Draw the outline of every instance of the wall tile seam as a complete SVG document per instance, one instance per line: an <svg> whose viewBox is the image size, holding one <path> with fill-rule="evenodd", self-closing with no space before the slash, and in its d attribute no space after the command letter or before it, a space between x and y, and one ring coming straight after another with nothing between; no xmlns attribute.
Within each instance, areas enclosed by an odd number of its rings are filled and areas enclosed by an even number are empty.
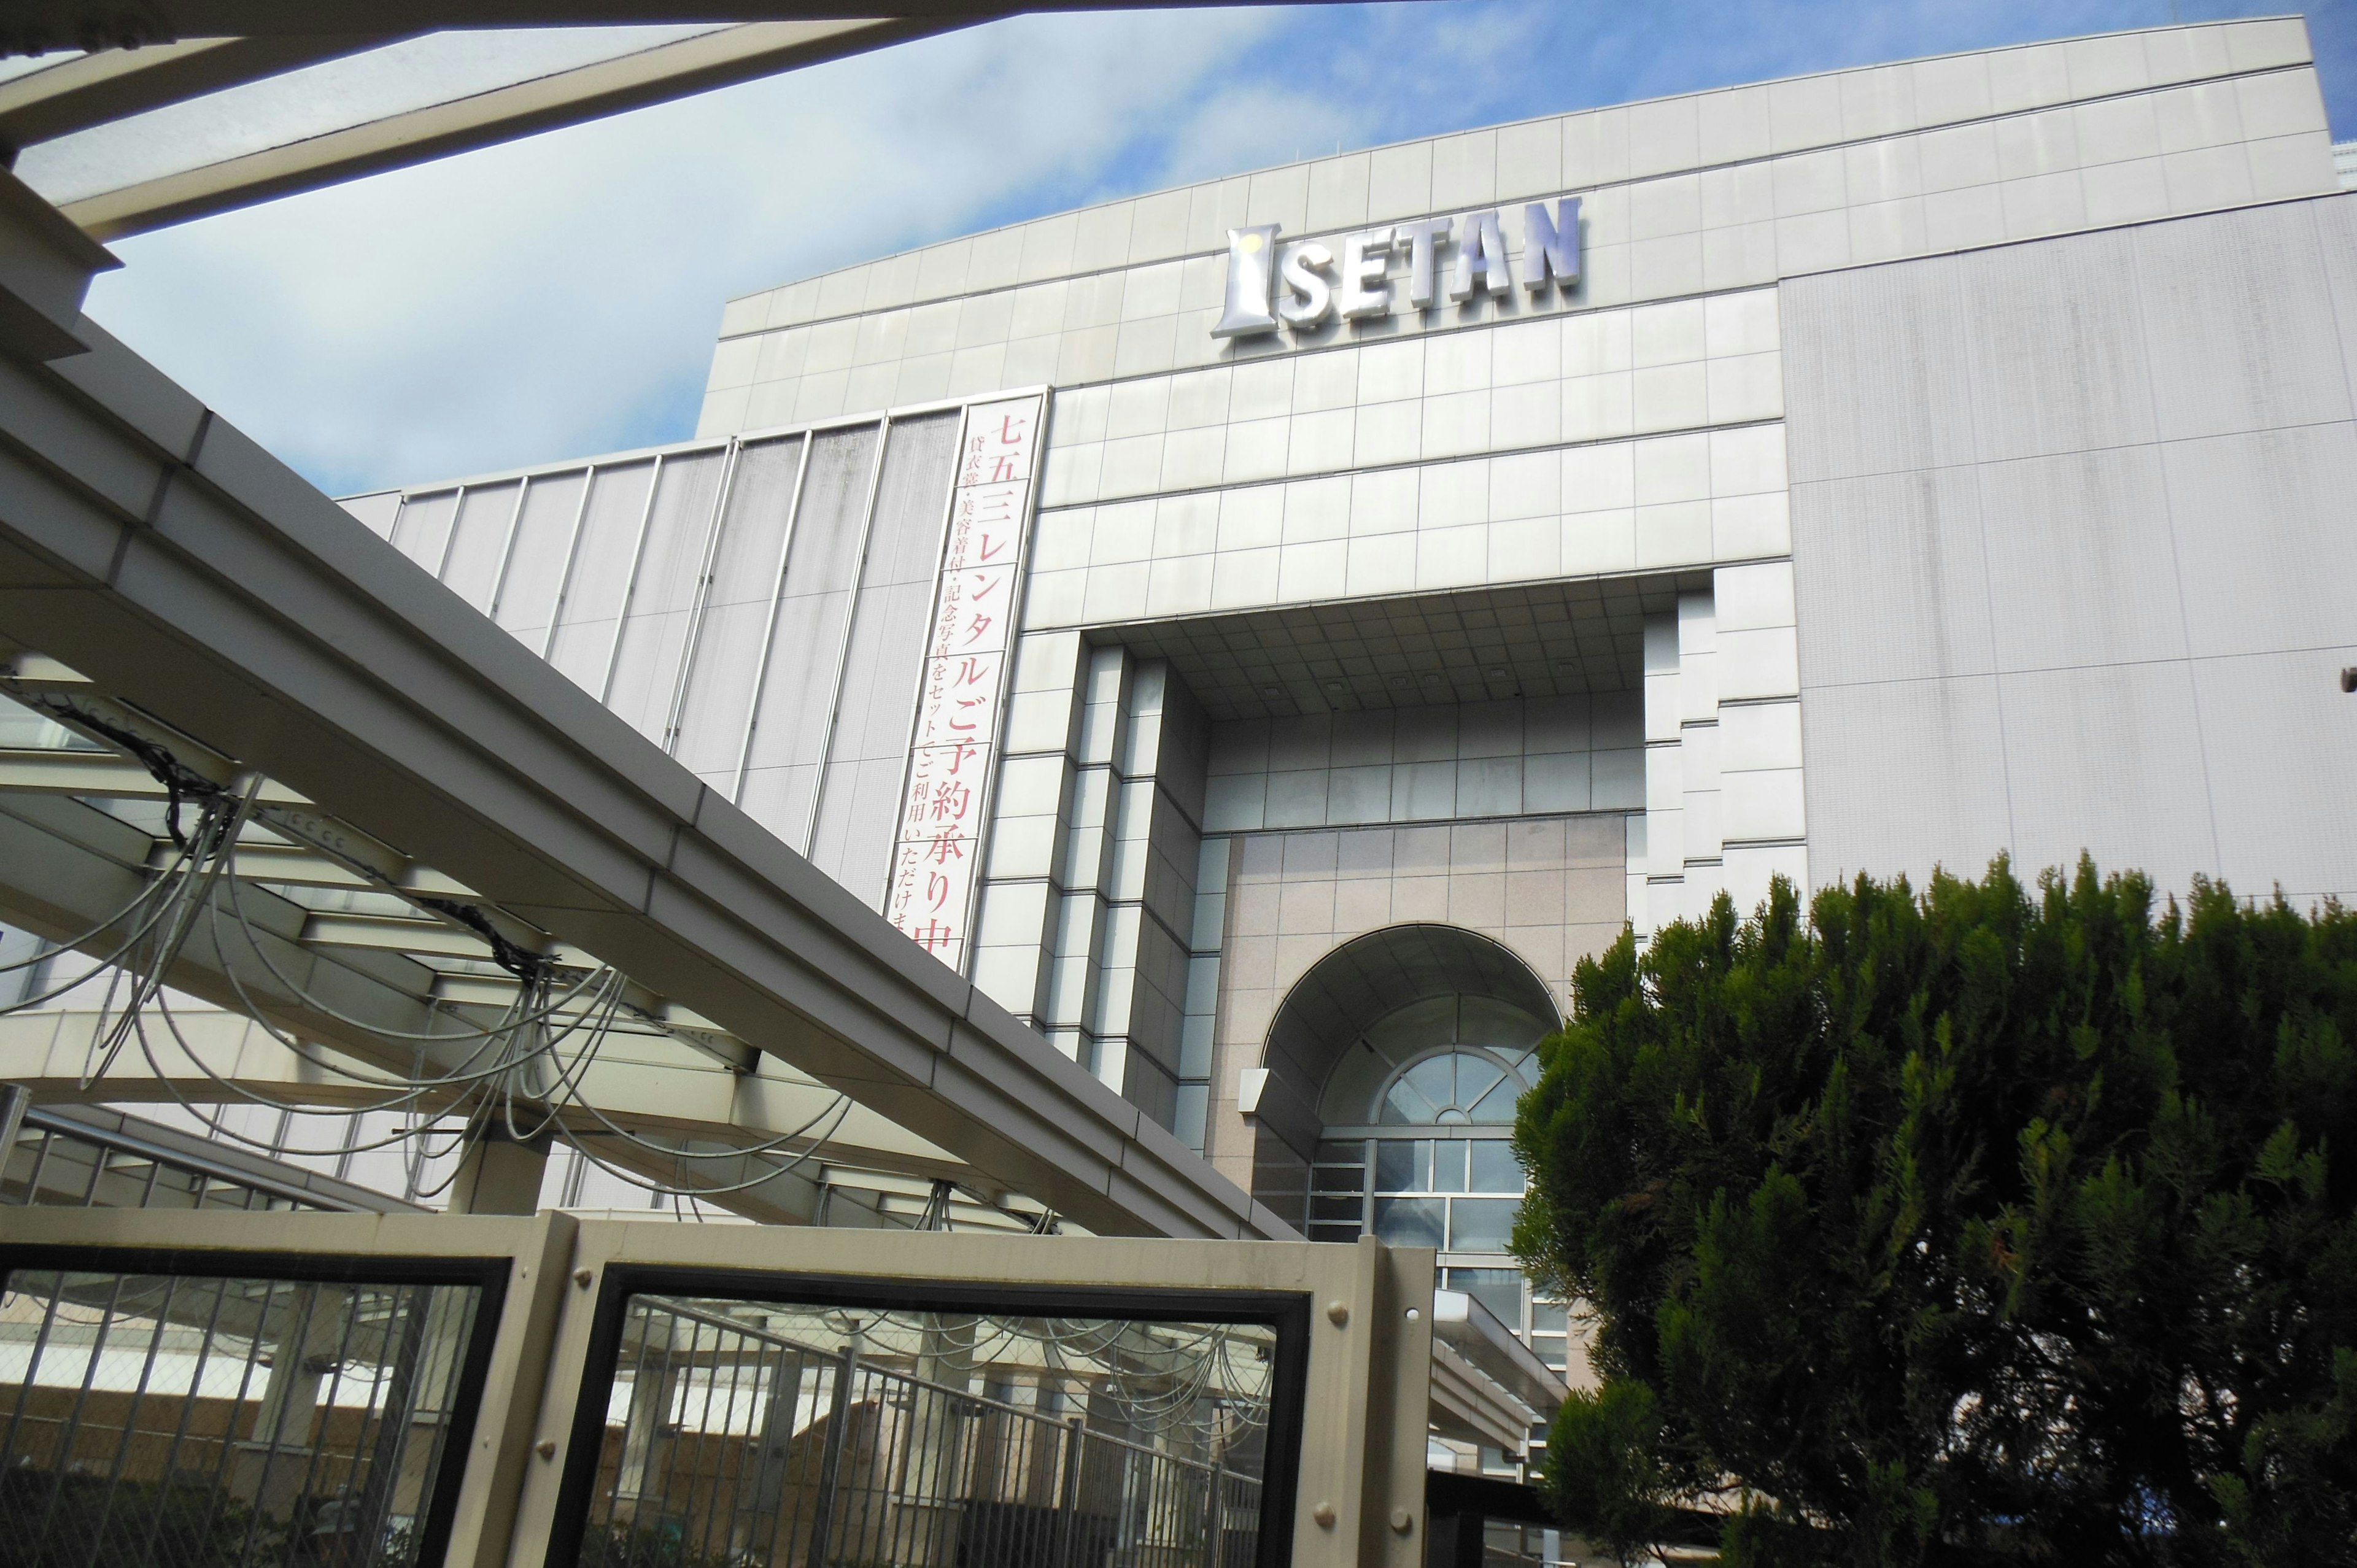
<svg viewBox="0 0 2357 1568"><path fill-rule="evenodd" d="M1142 920L1149 920L1169 937L1176 950L1191 955L1193 950L1189 945L1189 940L1177 931L1146 898L1115 898L1106 896L1102 902L1107 919L1118 912L1132 909L1139 911ZM1142 966L1134 959L1127 961L1100 961L1099 967L1108 972L1137 969Z"/></svg>
<svg viewBox="0 0 2357 1568"><path fill-rule="evenodd" d="M1499 317L1456 327L1425 329L1385 337L1370 337L1342 341L1308 345L1281 352L1239 356L1213 363L1054 384L1049 390L1054 394L1091 392L1157 381L1168 381L1225 370L1237 370L1264 364L1290 363L1339 352L1361 351L1407 343L1419 343L1550 321L1582 319L1614 311L1631 311L1738 297L1749 295L1776 293L1781 280L1752 283L1716 290L1706 289L1574 309ZM1780 320L1777 345L1736 354L1724 354L1644 367L1632 365L1624 371L1599 371L1587 376L1566 377L1465 390L1497 392L1600 379L1605 376L1632 374L1641 370L1668 370L1691 365L1722 364L1766 354L1784 352ZM1354 403L1347 406L1351 412L1461 394L1442 392L1371 403ZM1226 428L1232 424L1256 423L1252 420L1226 420L1215 424L1176 427L1180 430ZM1291 413L1263 416L1268 418L1295 418L1306 415ZM974 401L995 401L1000 393L979 395ZM1051 417L1049 449L1056 449ZM1344 411L1339 409L1306 411L1310 414ZM1854 267L1889 264L1886 263L1854 263ZM2276 200L2303 200L2316 198L2288 198ZM1921 257L1905 257L1893 260L1913 260ZM1169 434L1172 427L1166 426L1162 434Z"/></svg>
<svg viewBox="0 0 2357 1568"><path fill-rule="evenodd" d="M2216 206L2060 231L2043 234L2008 238L1953 248L1781 275L1775 286L1801 278L1816 278L1845 272L1862 272L1932 260L1947 259L1989 252L2127 231L2275 207L2291 207L2329 201L2352 195L2352 191L2337 188L2330 190L2230 202ZM2057 173L2085 172L2083 168L2053 171ZM1051 393L1071 389L1050 387Z"/></svg>
<svg viewBox="0 0 2357 1568"><path fill-rule="evenodd" d="M2323 293L2326 306L2344 344L2352 341L2352 330L2357 325L2343 318L2338 292L2330 287L2329 282ZM2353 410L2357 410L2357 371L2352 371L2350 356L2344 351L2341 366L2343 390ZM2310 227L2321 253L2330 243L2324 227L2319 220L2320 214L2312 208L2309 214ZM2336 155L2335 166L2338 171L2339 160Z"/></svg>
<svg viewBox="0 0 2357 1568"><path fill-rule="evenodd" d="M2159 655L2147 658L2062 664L2012 667L1844 682L1821 682L1813 685L1804 681L1803 696L1808 692L1927 684L1940 682L2000 680L2021 677L2179 665L2204 664L2312 654L2341 654L2357 648L2357 641L2287 648ZM1794 702L1792 695L1767 700Z"/></svg>
<svg viewBox="0 0 2357 1568"><path fill-rule="evenodd" d="M1923 123L1904 130L1806 145L1757 156L1668 169L1647 175L1547 192L1531 198L1511 199L1493 204L1499 208L1628 188L1667 179L1738 170L1799 157L1848 150L1934 133L1983 124L1994 125L2031 116L2204 86L2316 70L2313 60L2252 70L2233 70L2145 87L2083 97L2071 97L2031 108ZM715 342L725 342L781 331L817 327L920 306L963 301L1057 283L1087 282L1146 268L1220 256L1225 252L1217 249L1172 252L1082 272L949 295L914 296L901 303L825 317L813 317L779 328L767 327L718 336ZM1787 78L1770 82L1744 83L1700 93L1673 95L1669 100L1649 100L1577 111L1564 114L1478 129L1473 133L1452 133L1440 136L1360 150L1343 156L1367 156L1394 148L1449 139L1453 135L1505 130L1547 119L1566 120L1582 114L1630 109L1651 103L1770 86L1808 78ZM791 280L724 301L724 306L814 283L866 268L923 253L923 250L894 253L809 277ZM1135 202L1176 194L1178 190L1193 191L1239 179L1250 179L1308 165L1287 165L1270 169L1254 170L1194 185L1119 199ZM1390 227L1442 217L1491 209L1478 207L1430 210L1365 227ZM1323 239L1361 231L1349 227L1333 230L1305 230L1288 240ZM991 230L956 238L944 243L983 240L1006 230ZM1878 67L1853 68L1861 70L1883 70L1925 62L1910 59ZM1027 222L1053 220L1071 213L1057 213ZM2001 53L2005 50L1964 51L1964 55ZM2225 145L2243 145L2254 138L2241 138ZM1836 77L1845 72L1818 73ZM2078 42L2076 38L2050 42ZM2048 47L2028 44L2019 48ZM1082 213L1090 209L1071 209ZM1934 59L1963 57L1929 57Z"/></svg>
<svg viewBox="0 0 2357 1568"><path fill-rule="evenodd" d="M1178 818L1202 836L1200 822L1168 787L1158 770L1132 774L1124 772L1117 762L1071 762L1069 750L1042 748L1029 751L1003 751L1000 763L1059 757L1070 763L1071 776L1063 781L1063 788L1068 793L1085 773L1102 771L1111 775L1113 789L1130 783L1152 782L1157 797L1168 802ZM1004 818L994 815L991 822L1055 818L1070 829L1093 832L1101 827L1108 833L1110 843L1150 843L1151 833L1129 838L1114 837L1114 812L1109 811L1105 822L1087 827L1071 819L1067 809L1060 805L1058 811L1015 813ZM1126 621L1108 624L1145 624ZM1027 634L1030 628L1025 628L1017 636ZM1066 628L1042 628L1060 631ZM1078 693L1078 685L1069 690Z"/></svg>
<svg viewBox="0 0 2357 1568"><path fill-rule="evenodd" d="M2188 706L2191 714L2195 746L2201 759L2202 805L2209 828L2212 864L2223 866L2222 845L2226 842L2219 828L2217 768L2206 738L2201 683L2193 679L2188 660ZM2169 572L2178 614L2178 631L2190 654L2194 638L2192 619L2188 608L2184 565L2176 520L2179 503L2168 484L2165 466L2160 489L2161 534L2169 553ZM2149 298L2141 283L2147 258L2132 246L2126 257L2130 285L2140 303L2136 315L2147 356L2150 352L2150 311L2142 307ZM2148 361L2144 379L2148 413L2158 427L2162 418L2157 379ZM2309 231L2323 240L2312 209L2303 212ZM2331 312L2334 290L2329 276L2322 290L2328 312ZM2005 705L2004 688L2000 682L1995 693L1997 707ZM2348 390L2345 347L2342 359L2344 397Z"/></svg>
<svg viewBox="0 0 2357 1568"><path fill-rule="evenodd" d="M1047 516L1133 505L1143 502L1259 490L1276 486L1323 481L1340 478L1427 470L1489 461L1497 458L1534 456L1768 428L1781 428L1789 423L1789 415L1781 414L1714 424L1684 425L1631 435L1585 438L1527 446L1499 446L1480 452L1425 458L1406 459L1296 474L1114 496L1035 508L1035 519ZM1769 489L1731 492L1730 496L1700 498L1709 499L1789 492L1794 482L1790 478L1789 447L1784 484ZM2325 421L2319 424L2346 423L2342 421ZM1050 444L1049 452L1060 450Z"/></svg>
<svg viewBox="0 0 2357 1568"><path fill-rule="evenodd" d="M1043 929L1049 932L1038 945L1044 952L1053 945L1053 932L1049 929L1055 925L1057 902L1071 896L1093 894L1097 891L1089 885L1066 886L1052 875L996 876L985 874L981 886L985 893L998 887L1044 886L1049 897L1049 906L1043 919ZM1007 943L987 943L982 945L1004 947Z"/></svg>
<svg viewBox="0 0 2357 1568"><path fill-rule="evenodd" d="M1081 621L1033 628L1027 625L1025 630L1100 629L1106 627L1153 627L1268 612L1349 608L1405 599L1416 599L1539 585L1647 580L1684 575L1717 566L1770 564L1792 559L1787 553L1769 556L1733 555L1704 561L1619 571L1517 578L1440 587L1372 593L1357 596L1276 601L1256 607L1240 607L1146 618L1132 618L1103 621ZM1534 700L1567 696L1619 694L1641 689L1632 685L1523 695ZM1328 714L1397 710L1337 708L1325 710ZM1766 631L1791 631L1792 626L1750 628ZM1083 567L1068 570L1083 572L1104 569ZM1508 697L1488 697L1482 701L1512 700ZM1168 561L1197 557L1160 557ZM1270 718L1303 716L1269 714ZM1707 502L1663 504L1707 504ZM1574 517L1593 514L1564 514ZM1468 525L1489 527L1496 524Z"/></svg>
<svg viewBox="0 0 2357 1568"><path fill-rule="evenodd" d="M1232 830L1212 836L1230 841L1309 834L1496 825L1514 826L1539 822L1630 818L1646 814L1641 808L1606 808L1583 811L1552 811L1532 814L1487 814L1475 816L1395 820L1375 822ZM1247 885L1275 886L1289 880L1281 875L1270 876L1238 872L1238 880ZM1351 878L1334 877L1297 878L1319 881L1377 880L1381 877ZM1602 870L1609 867L1565 867L1565 869ZM1639 746L1613 747L1615 751L1635 751ZM1197 952L1216 953L1224 949L1205 949Z"/></svg>
<svg viewBox="0 0 2357 1568"><path fill-rule="evenodd" d="M1145 899L1115 899L1106 893L1100 881L1066 881L1060 873L1000 875L985 872L980 881L984 893L995 887L1037 886L1044 886L1052 897L1088 896L1095 897L1105 909L1143 904ZM1108 866L1113 855L1109 852L1100 858Z"/></svg>
<svg viewBox="0 0 2357 1568"><path fill-rule="evenodd" d="M2156 435L2152 439L2065 447L2049 451L1995 457L1972 457L1953 462L1922 464L1891 468L1877 468L1810 478L1792 478L1789 445L1785 492L1791 494L1817 487L1844 484L1860 480L1910 476L1969 472L2076 456L2158 449L2213 441L2284 433L2330 429L2357 424L2357 394L2352 394L2352 413L2341 417L2244 426L2195 435ZM1157 499L1123 497L1112 501L1085 502L1041 510L1060 512L1128 504L1136 499ZM1415 467L1478 459L1446 458ZM2040 243L2071 237L2057 235L2022 243ZM1789 424L1790 414L1781 419L1753 423ZM1612 438L1616 440L1648 440L1657 438L1650 435L1644 436ZM1897 265L1904 263L1877 263L1874 266ZM1738 426L1713 426L1705 430L1735 428ZM1701 432L1687 430L1676 434L1694 434ZM1907 260L1944 259L1926 257ZM1281 481L1251 481L1256 484Z"/></svg>
<svg viewBox="0 0 2357 1568"><path fill-rule="evenodd" d="M2126 231L2264 208L2332 199L2350 193L2339 188L2297 195L2238 200L2150 217L2061 229L2047 233L2012 237L1921 251L1912 254L1780 273L1777 284L1916 262L1972 255L1986 252ZM2084 174L2089 165L2025 178L2044 179L2069 174ZM2001 180L1990 183L1999 186L2018 182Z"/></svg>
<svg viewBox="0 0 2357 1568"><path fill-rule="evenodd" d="M1340 350L1427 339L1513 325L1525 325L1536 321L1580 318L1617 310L1629 310L1749 294L1773 292L1778 285L1779 278L1707 289L1595 304L1577 302L1541 313L1523 311L1528 291L1491 297L1482 303L1493 309L1501 299L1516 306L1515 314L1449 326L1421 327L1382 336L1372 334L1335 341L1299 345L1274 351L1231 353L1230 357L1211 363L1166 371L1144 371L1125 376L1114 376L1061 383L1050 383L1052 390L1062 392L1080 391L1130 382L1301 358ZM847 374L861 370L904 364L911 356L903 355L894 359L875 360L866 365L852 364L834 371L799 373L742 383L748 387L809 379L811 375ZM1043 338L1064 338L1077 333L1135 325L1133 321L1114 321L1092 328L1071 328L971 346L974 349L986 349ZM785 328L765 328L757 332L741 333L717 341L727 342L791 331L803 331L826 323L805 323ZM1198 310L1177 310L1135 319L1139 321L1178 318L1190 315L1217 314L1206 306ZM1449 307L1408 307L1418 315L1446 316ZM990 392L958 398L959 406L969 401L991 401L1004 394ZM842 423L858 424L867 417L855 413L827 417ZM1386 281L1395 285L1405 285L1408 275L1404 272L1395 276L1386 273ZM1220 252L1208 252L1187 260L1216 259ZM1748 224L1713 226L1717 229L1751 227ZM1709 232L1712 229L1692 231L1695 237ZM698 438L709 444L725 438L720 437ZM800 429L803 425L798 423L780 429ZM1631 241L1618 243L1625 245L1650 242ZM942 351L953 354L972 349L955 349ZM2007 182L2001 179L1986 183L1998 186ZM834 320L856 320L864 317L851 317ZM1035 284L1019 285L1028 288L1044 286ZM1561 299L1560 290L1549 298ZM1664 238L1678 239L1687 235L1672 235ZM707 392L736 389L706 389ZM1847 206L1835 210L1848 211ZM1258 338L1241 341L1259 342ZM1758 221L1775 222L1770 219Z"/></svg>
<svg viewBox="0 0 2357 1568"><path fill-rule="evenodd" d="M1630 311L1736 297L1754 294L1773 294L1781 279L1712 289L1705 289L1549 311L1544 314L1518 314L1456 326L1417 329L1386 337L1369 337L1306 346L1277 352L1239 355L1210 363L1047 384L1050 393L1068 393L1109 389L1154 381L1170 381L1188 376L1270 363L1287 362L1340 351L1355 351L1411 342L1419 342L1546 321L1583 319L1615 311ZM1697 360L1676 361L1665 366L1631 367L1631 371L1640 369L1672 369L1693 364L1709 365L1781 351L1781 334L1778 345L1738 354L1706 355ZM707 394L802 382L811 377L797 375L745 383L742 388L717 389ZM737 433L739 439L766 439L775 432L794 432L805 427L801 422ZM873 414L855 413L833 417L853 425L872 422ZM964 401L985 402L1014 394L995 392L978 392ZM867 369L901 366L906 359L878 361ZM1187 426L1181 429L1221 428L1229 424L1250 422L1226 421L1220 425ZM1353 403L1352 409L1388 406L1384 403ZM1540 386L1551 383L1544 381L1511 384L1514 386ZM819 375L849 375L852 371L824 371ZM713 444L726 437L700 437L701 443ZM1421 402L1421 398L1397 399L1392 403ZM1555 378L1555 382L1593 378ZM1878 265L1884 263L1859 263L1851 266ZM1607 371L1598 375L1626 374L1630 371ZM1291 413L1268 417L1299 417ZM1811 276L1816 274L1800 273L1794 276ZM1054 446L1052 424L1049 446ZM1921 259L1918 257L1900 257L1893 260ZM2275 199L2309 199L2304 197ZM1492 386L1490 391L1509 390ZM1943 255L1961 252L1939 252ZM1070 334L1044 334L1051 337ZM2072 232L2102 231L2090 230Z"/></svg>
<svg viewBox="0 0 2357 1568"><path fill-rule="evenodd" d="M588 470L629 467L662 457L665 460L724 453L731 444L749 444L876 426L888 416L896 424L930 414L962 412L970 406L1004 401L1029 393L1050 394L1057 390L1051 383L1035 384L823 416L733 431L722 435L693 436L675 442L559 460L554 463L434 480L411 487L389 487L331 499L339 503L398 493L404 503L435 499L465 489L487 489L528 478L536 482L566 478Z"/></svg>

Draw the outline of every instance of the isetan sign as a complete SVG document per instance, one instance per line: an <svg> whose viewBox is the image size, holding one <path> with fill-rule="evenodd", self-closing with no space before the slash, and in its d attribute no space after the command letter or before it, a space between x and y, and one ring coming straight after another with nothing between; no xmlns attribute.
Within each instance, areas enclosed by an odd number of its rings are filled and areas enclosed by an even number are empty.
<svg viewBox="0 0 2357 1568"><path fill-rule="evenodd" d="M1395 258L1406 259L1406 305L1420 311L1438 306L1445 279L1447 299L1462 305L1481 295L1508 295L1516 284L1497 209L1456 218L1431 219L1345 235L1335 249L1315 240L1277 246L1277 224L1229 230L1229 262L1223 314L1211 331L1216 338L1243 338L1275 331L1281 323L1299 332L1317 328L1337 315L1345 321L1390 315L1396 306L1390 266ZM1533 295L1577 286L1581 274L1580 199L1557 200L1551 214L1544 203L1529 203L1523 211L1522 285Z"/></svg>

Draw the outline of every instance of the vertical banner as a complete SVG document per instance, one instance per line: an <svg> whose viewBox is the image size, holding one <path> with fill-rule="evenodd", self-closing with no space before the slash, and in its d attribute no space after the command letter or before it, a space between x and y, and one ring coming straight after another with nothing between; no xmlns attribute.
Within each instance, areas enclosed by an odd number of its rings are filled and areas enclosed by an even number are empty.
<svg viewBox="0 0 2357 1568"><path fill-rule="evenodd" d="M971 406L965 413L886 908L895 926L950 966L963 972L971 930L989 793L1010 673L1032 478L1040 445L1042 399L1037 395Z"/></svg>

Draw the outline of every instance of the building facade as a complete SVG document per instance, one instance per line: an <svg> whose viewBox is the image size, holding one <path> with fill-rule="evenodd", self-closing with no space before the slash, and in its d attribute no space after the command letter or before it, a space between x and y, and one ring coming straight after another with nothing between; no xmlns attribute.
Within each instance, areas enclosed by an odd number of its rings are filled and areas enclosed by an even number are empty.
<svg viewBox="0 0 2357 1568"><path fill-rule="evenodd" d="M2357 661L2357 569L2346 546L2357 463L2357 200L2341 190L2304 24L2290 18L2169 27L1851 70L1547 118L1318 160L1049 217L791 284L727 305L695 440L663 449L353 499L349 507L839 881L1313 1236L1423 1240L1529 1333L1561 1334L1562 1312L1527 1304L1501 1254L1519 1176L1501 1141L1580 957L1729 897L1748 909L1770 883L2076 861L2304 898L2357 894L2357 828L2336 802L2357 750L2339 670Z"/></svg>

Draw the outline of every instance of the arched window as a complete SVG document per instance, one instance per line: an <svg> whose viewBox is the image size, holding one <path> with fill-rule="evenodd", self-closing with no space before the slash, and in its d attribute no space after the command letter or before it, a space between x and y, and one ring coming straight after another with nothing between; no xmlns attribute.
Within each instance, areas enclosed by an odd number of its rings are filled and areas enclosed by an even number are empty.
<svg viewBox="0 0 2357 1568"><path fill-rule="evenodd" d="M1318 1085L1306 1231L1316 1240L1348 1241L1369 1232L1399 1245L1432 1247L1441 1253L1441 1284L1474 1296L1553 1367L1566 1366L1565 1308L1533 1299L1506 1249L1525 1182L1510 1138L1519 1098L1538 1079L1535 1046L1560 1024L1555 999L1529 967L1492 940L1452 928L1417 925L1388 929L1357 940L1320 961L1288 994L1272 1027L1266 1061Z"/></svg>
<svg viewBox="0 0 2357 1568"><path fill-rule="evenodd" d="M1460 1047L1426 1056L1397 1073L1384 1089L1378 1102L1377 1122L1385 1126L1469 1123L1492 1125L1512 1124L1520 1095L1536 1081L1535 1054L1470 1049Z"/></svg>

